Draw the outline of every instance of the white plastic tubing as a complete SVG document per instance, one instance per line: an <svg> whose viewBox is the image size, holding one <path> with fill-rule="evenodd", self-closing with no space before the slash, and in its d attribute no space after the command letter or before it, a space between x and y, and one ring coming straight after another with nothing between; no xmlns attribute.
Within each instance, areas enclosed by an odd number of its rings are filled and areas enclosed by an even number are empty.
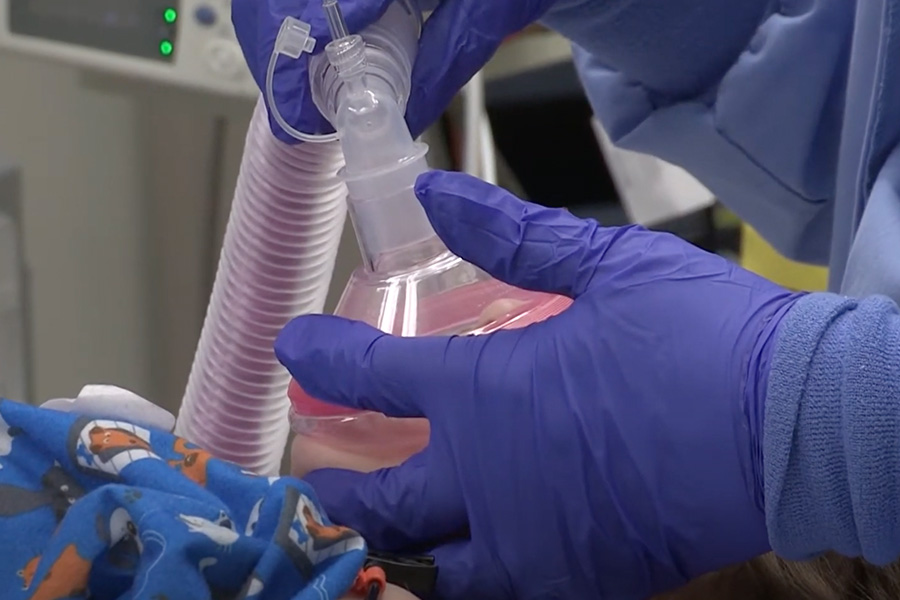
<svg viewBox="0 0 900 600"><path fill-rule="evenodd" d="M175 431L220 458L230 460L255 473L272 476L279 471L289 432L287 388L291 377L278 362L273 351L274 340L286 322L298 315L323 311L346 214L346 187L336 176L344 160L338 143L287 145L276 140L269 129L264 102L258 102L248 132L243 158L211 299Z"/></svg>

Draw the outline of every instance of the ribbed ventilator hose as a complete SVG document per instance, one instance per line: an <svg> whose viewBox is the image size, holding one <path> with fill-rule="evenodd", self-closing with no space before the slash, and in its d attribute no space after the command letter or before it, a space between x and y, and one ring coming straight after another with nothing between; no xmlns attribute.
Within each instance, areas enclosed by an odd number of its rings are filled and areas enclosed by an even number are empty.
<svg viewBox="0 0 900 600"><path fill-rule="evenodd" d="M338 143L289 145L279 142L270 132L263 101L258 102L248 132L241 167L210 303L175 431L220 458L232 461L248 470L266 475L277 475L289 432L287 388L291 377L277 361L272 347L279 330L294 316L323 311L346 214L346 189L336 176L344 160Z"/></svg>

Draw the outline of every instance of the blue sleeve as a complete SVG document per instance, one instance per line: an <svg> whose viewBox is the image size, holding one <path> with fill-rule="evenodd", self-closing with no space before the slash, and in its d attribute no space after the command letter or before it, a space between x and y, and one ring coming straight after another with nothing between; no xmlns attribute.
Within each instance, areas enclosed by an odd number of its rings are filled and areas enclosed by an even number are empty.
<svg viewBox="0 0 900 600"><path fill-rule="evenodd" d="M840 291L847 295L860 297L876 293L886 295L900 303L900 146L888 158L879 172L869 195L849 253Z"/></svg>
<svg viewBox="0 0 900 600"><path fill-rule="evenodd" d="M771 545L778 555L791 559L805 559L831 550L850 556L862 556L876 565L888 564L900 557L900 314L895 303L881 296L858 300L827 294L813 294L801 299L782 322L769 375L764 431L765 508Z"/></svg>
<svg viewBox="0 0 900 600"><path fill-rule="evenodd" d="M665 0L563 0L544 20L576 43L576 61L595 112L616 145L656 156L686 168L743 218L761 232L781 253L796 259L822 264L828 261L835 179L849 54L856 3L827 0Z"/></svg>

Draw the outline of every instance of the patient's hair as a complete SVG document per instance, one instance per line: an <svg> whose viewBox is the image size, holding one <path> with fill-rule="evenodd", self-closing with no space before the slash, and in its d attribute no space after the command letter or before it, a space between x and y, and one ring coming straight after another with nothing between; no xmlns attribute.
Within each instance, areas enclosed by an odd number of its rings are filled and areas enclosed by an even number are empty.
<svg viewBox="0 0 900 600"><path fill-rule="evenodd" d="M656 598L653 600L900 600L900 564L896 563L888 567L875 567L860 559L852 559L834 555L828 555L815 560L803 562L789 562L768 554L757 559L698 578L679 590Z"/></svg>

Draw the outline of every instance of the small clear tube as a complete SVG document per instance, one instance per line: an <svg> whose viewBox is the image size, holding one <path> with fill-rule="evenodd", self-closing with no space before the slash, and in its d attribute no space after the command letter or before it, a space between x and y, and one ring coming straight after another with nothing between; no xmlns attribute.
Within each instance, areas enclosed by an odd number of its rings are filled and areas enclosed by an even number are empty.
<svg viewBox="0 0 900 600"><path fill-rule="evenodd" d="M271 115L282 129L293 138L301 142L318 143L325 143L337 141L338 137L336 132L329 134L308 134L297 130L284 119L275 101L274 86L274 79L278 57L282 55L295 60L305 53L309 54L315 49L316 39L310 36L311 30L309 25L292 17L285 17L277 36L267 69L264 92L264 96Z"/></svg>
<svg viewBox="0 0 900 600"><path fill-rule="evenodd" d="M349 32L341 10L337 0L323 0L322 6L326 16L331 36L333 40L340 40L349 36Z"/></svg>

